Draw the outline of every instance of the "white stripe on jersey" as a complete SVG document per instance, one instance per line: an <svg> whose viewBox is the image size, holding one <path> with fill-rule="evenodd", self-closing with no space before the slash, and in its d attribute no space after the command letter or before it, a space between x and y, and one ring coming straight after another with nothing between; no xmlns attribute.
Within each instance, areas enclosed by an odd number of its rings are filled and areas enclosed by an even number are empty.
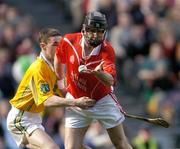
<svg viewBox="0 0 180 149"><path fill-rule="evenodd" d="M111 64L106 66L103 68L114 67L116 66L113 64Z"/></svg>
<svg viewBox="0 0 180 149"><path fill-rule="evenodd" d="M100 61L94 61L86 64L86 66L88 66L94 64L103 62L103 60L98 60Z"/></svg>

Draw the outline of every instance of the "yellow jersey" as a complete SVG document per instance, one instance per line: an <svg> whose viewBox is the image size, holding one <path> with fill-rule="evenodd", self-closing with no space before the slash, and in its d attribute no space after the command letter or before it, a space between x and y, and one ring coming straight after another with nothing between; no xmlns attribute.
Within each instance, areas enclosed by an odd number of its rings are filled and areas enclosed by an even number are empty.
<svg viewBox="0 0 180 149"><path fill-rule="evenodd" d="M46 59L43 59L43 57L38 57L35 62L32 63L26 72L21 82L13 99L10 100L10 104L14 107L18 109L30 112L37 113L44 111L44 106L43 102L49 97L53 95L57 95L62 97L62 95L60 91L57 86L57 78L54 71L52 69L52 64L50 68L50 66Z"/></svg>

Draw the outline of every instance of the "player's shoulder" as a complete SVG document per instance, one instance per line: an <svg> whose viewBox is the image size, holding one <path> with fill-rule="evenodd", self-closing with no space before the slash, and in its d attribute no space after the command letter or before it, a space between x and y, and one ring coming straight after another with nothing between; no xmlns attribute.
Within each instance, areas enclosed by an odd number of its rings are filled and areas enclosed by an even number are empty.
<svg viewBox="0 0 180 149"><path fill-rule="evenodd" d="M64 37L65 40L69 40L70 42L80 40L82 38L82 34L79 32L77 33L66 34Z"/></svg>
<svg viewBox="0 0 180 149"><path fill-rule="evenodd" d="M35 58L37 59L31 64L33 65L37 65L35 66L42 65L43 61L40 57Z"/></svg>
<svg viewBox="0 0 180 149"><path fill-rule="evenodd" d="M107 41L103 41L102 45L101 46L101 52L102 56L104 56L107 57L105 56L111 57L115 57L115 52L113 48L109 42Z"/></svg>
<svg viewBox="0 0 180 149"><path fill-rule="evenodd" d="M34 71L34 72L41 71L44 69L45 69L45 65L44 61L40 58L39 57L30 65L30 69Z"/></svg>
<svg viewBox="0 0 180 149"><path fill-rule="evenodd" d="M102 44L102 48L105 50L112 51L114 51L113 47L111 45L108 41L104 40Z"/></svg>

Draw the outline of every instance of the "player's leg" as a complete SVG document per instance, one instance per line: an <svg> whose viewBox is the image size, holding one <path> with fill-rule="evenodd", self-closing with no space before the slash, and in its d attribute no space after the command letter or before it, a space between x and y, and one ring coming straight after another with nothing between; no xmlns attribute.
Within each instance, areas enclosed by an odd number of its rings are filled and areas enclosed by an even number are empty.
<svg viewBox="0 0 180 149"><path fill-rule="evenodd" d="M129 144L124 132L122 124L119 124L119 125L109 129L107 129L107 131L111 140L114 145L116 149L132 149L131 145Z"/></svg>
<svg viewBox="0 0 180 149"><path fill-rule="evenodd" d="M40 149L38 148L45 149L60 149L48 135L44 130L44 127L40 124L42 123L42 119L40 115L38 114L28 112L19 110L19 109L12 107L7 117L7 127L13 138L19 147L24 147L26 144L28 148L35 149Z"/></svg>
<svg viewBox="0 0 180 149"><path fill-rule="evenodd" d="M95 119L97 119L101 124L107 131L112 142L116 148L117 149L132 149L132 148L129 144L124 133L123 127L122 126L122 122L123 122L125 118L122 112L121 111L121 107L118 102L115 95L111 93L110 93L97 102L95 106L96 108L96 112L92 115L96 116Z"/></svg>
<svg viewBox="0 0 180 149"><path fill-rule="evenodd" d="M25 147L29 149L40 149L40 147L30 144L27 144Z"/></svg>
<svg viewBox="0 0 180 149"><path fill-rule="evenodd" d="M59 149L59 148L55 143L46 132L41 129L37 129L33 131L30 135L26 135L27 142L26 147L34 149Z"/></svg>
<svg viewBox="0 0 180 149"><path fill-rule="evenodd" d="M83 144L84 136L88 128L89 127L77 128L67 128L66 126L65 131L65 148L68 149L90 149L86 147Z"/></svg>
<svg viewBox="0 0 180 149"><path fill-rule="evenodd" d="M90 149L90 148L83 145L84 137L87 130L92 121L92 119L90 115L89 116L89 112L87 116L87 110L85 110L78 108L66 108L65 123L65 149ZM67 93L66 96L66 98L71 99L73 99L72 95L69 93Z"/></svg>

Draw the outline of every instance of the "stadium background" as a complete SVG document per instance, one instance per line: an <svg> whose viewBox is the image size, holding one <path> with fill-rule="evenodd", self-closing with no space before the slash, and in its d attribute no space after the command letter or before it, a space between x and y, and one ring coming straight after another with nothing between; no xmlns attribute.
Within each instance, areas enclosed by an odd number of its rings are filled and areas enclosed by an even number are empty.
<svg viewBox="0 0 180 149"><path fill-rule="evenodd" d="M25 71L39 52L39 47L37 43L37 35L39 30L43 27L54 27L59 28L62 34L73 32L80 31L84 16L88 11L95 10L99 10L106 14L109 26L107 34L107 38L114 48L116 54L117 74L117 83L115 91L121 104L125 110L129 113L141 115L147 117L161 116L171 123L171 127L167 129L151 125L150 124L130 119L126 119L124 123L124 128L129 139L132 144L141 128L148 129L159 144L161 149L174 149L180 148L180 68L180 0L23 0L1 0L0 3L0 149L16 149L16 148L6 129L6 117L10 107L8 102L14 94L15 90ZM63 149L63 135L64 131L63 126L64 111L61 107L56 109L48 109L44 114L44 124L48 132ZM88 131L85 142L94 149L113 149L112 145L103 129L97 124L93 124Z"/></svg>

